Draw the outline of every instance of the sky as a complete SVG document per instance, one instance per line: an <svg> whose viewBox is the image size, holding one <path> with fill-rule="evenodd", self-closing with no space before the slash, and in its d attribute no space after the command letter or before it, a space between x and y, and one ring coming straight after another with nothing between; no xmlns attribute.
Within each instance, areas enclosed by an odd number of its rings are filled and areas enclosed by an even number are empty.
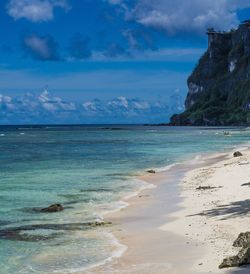
<svg viewBox="0 0 250 274"><path fill-rule="evenodd" d="M210 27L220 30L228 30L237 26L241 21L250 18L250 0L91 0L2 0L0 4L0 34L2 38L0 44L0 124L73 123L156 123L167 122L172 114L183 110L183 103L187 92L186 79L207 47L206 29Z"/></svg>

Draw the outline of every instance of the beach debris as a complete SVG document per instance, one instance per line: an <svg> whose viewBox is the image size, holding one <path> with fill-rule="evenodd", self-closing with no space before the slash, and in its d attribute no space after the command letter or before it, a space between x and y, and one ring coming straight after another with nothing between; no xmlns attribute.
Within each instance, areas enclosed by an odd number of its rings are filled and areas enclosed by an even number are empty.
<svg viewBox="0 0 250 274"><path fill-rule="evenodd" d="M237 255L228 257L224 259L222 263L219 265L219 269L220 268L237 267L238 266L250 264L250 232L246 232L244 233L240 233L236 240L234 241L233 246L236 247L242 247L242 248Z"/></svg>
<svg viewBox="0 0 250 274"><path fill-rule="evenodd" d="M42 207L41 212L45 212L50 213L62 211L64 210L63 206L60 204L53 204L48 207L44 208L43 209Z"/></svg>
<svg viewBox="0 0 250 274"><path fill-rule="evenodd" d="M195 189L197 190L209 190L218 188L222 188L222 186L217 187L207 186L200 186Z"/></svg>
<svg viewBox="0 0 250 274"><path fill-rule="evenodd" d="M147 194L143 195L140 195L137 197L141 198L146 197L150 197L150 195L145 195Z"/></svg>
<svg viewBox="0 0 250 274"><path fill-rule="evenodd" d="M241 186L250 186L250 182L246 183L241 184Z"/></svg>
<svg viewBox="0 0 250 274"><path fill-rule="evenodd" d="M235 157L239 157L244 155L240 152L238 151L237 151L233 153L234 158Z"/></svg>
<svg viewBox="0 0 250 274"><path fill-rule="evenodd" d="M146 171L149 173L154 174L157 172L155 170L151 169Z"/></svg>

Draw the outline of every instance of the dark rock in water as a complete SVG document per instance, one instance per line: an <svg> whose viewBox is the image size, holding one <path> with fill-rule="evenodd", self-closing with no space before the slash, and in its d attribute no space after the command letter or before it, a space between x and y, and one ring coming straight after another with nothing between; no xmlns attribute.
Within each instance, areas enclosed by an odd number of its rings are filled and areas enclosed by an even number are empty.
<svg viewBox="0 0 250 274"><path fill-rule="evenodd" d="M63 230L64 231L83 231L111 225L112 223L111 222L107 222L101 221L102 222L95 221L91 222L81 223L77 223L47 224L36 224L16 227L12 227L0 230L0 239L6 240L19 241L29 241L27 242L44 241L49 240L56 237L61 235ZM46 230L57 231L48 235L43 235L35 233L36 234L32 234L32 231L42 230L44 229Z"/></svg>
<svg viewBox="0 0 250 274"><path fill-rule="evenodd" d="M5 240L18 241L34 242L39 241L46 241L55 238L61 234L63 234L60 232L52 233L48 235L36 234L32 234L32 230L33 231L36 229L32 229L28 230L28 229L21 230L17 228L11 228L4 230L0 230L0 238Z"/></svg>
<svg viewBox="0 0 250 274"><path fill-rule="evenodd" d="M237 151L235 152L234 152L233 156L236 157L244 156L243 155L241 152Z"/></svg>
<svg viewBox="0 0 250 274"><path fill-rule="evenodd" d="M13 222L7 221L1 221L0 219L0 226L3 226L11 224Z"/></svg>
<svg viewBox="0 0 250 274"><path fill-rule="evenodd" d="M107 128L103 128L101 129L108 130L114 130L112 131L117 130L127 130L125 128L113 127L105 127Z"/></svg>
<svg viewBox="0 0 250 274"><path fill-rule="evenodd" d="M62 211L64 210L63 206L60 204L52 204L54 205L50 205L49 207L41 209L41 212L45 212L50 213Z"/></svg>
<svg viewBox="0 0 250 274"><path fill-rule="evenodd" d="M81 189L80 192L112 192L113 190L109 188L89 188L85 189Z"/></svg>
<svg viewBox="0 0 250 274"><path fill-rule="evenodd" d="M155 170L151 169L152 170L148 170L147 172L153 174L157 173L156 172Z"/></svg>
<svg viewBox="0 0 250 274"><path fill-rule="evenodd" d="M52 233L51 235L30 235L27 233L22 233L19 231L10 232L12 231L8 232L6 232L5 235L1 235L1 238L6 240L17 241L29 242L46 241L51 240L55 238L60 234L56 233Z"/></svg>
<svg viewBox="0 0 250 274"><path fill-rule="evenodd" d="M250 247L250 232L246 232L244 233L240 233L237 239L234 241L233 246L236 247Z"/></svg>

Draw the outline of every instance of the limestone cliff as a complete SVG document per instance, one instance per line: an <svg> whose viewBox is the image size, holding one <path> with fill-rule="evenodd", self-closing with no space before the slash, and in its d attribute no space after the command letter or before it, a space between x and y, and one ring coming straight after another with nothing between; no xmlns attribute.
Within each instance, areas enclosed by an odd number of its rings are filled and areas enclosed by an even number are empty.
<svg viewBox="0 0 250 274"><path fill-rule="evenodd" d="M175 125L243 125L250 124L250 21L245 21L240 25L238 29L227 32L218 32L211 29L208 30L208 49L202 57L191 75L187 80L189 89L185 103L185 111L180 114L172 116L170 124Z"/></svg>

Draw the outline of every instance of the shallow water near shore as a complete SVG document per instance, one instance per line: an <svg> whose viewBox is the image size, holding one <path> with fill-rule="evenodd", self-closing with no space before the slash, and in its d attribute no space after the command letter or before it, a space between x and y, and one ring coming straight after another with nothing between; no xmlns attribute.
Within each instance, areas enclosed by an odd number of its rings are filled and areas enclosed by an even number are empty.
<svg viewBox="0 0 250 274"><path fill-rule="evenodd" d="M182 128L139 126L48 126L44 127L0 127L0 167L1 171L0 184L0 273L70 273L84 269L100 263L111 257L119 255L123 247L119 245L109 232L111 225L97 226L87 225L102 220L105 213L127 206L122 197L128 196L139 188L147 187L147 183L137 179L140 174L151 168L162 170L173 164L198 157L203 153L227 150L237 145L246 143L249 139L250 131L243 128ZM62 203L66 209L62 212L48 214L39 212L39 209L54 203ZM224 135L222 131L229 131L231 135Z"/></svg>

